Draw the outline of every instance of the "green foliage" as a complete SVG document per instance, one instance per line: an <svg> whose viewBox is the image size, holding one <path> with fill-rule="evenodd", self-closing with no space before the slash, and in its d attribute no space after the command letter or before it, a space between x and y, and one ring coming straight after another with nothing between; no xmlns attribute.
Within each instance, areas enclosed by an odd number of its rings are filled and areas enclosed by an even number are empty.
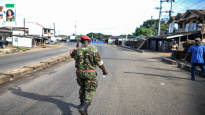
<svg viewBox="0 0 205 115"><path fill-rule="evenodd" d="M152 20L148 20L143 23L139 28L136 28L135 33L134 31L133 35L138 36L153 36L157 35L158 31L158 20L154 19ZM161 32L159 33L163 34L166 33L168 28L168 24L165 23L165 21L161 21Z"/></svg>
<svg viewBox="0 0 205 115"><path fill-rule="evenodd" d="M30 49L25 48L23 48L16 46L13 48L17 48L15 49L19 51L23 51L23 52Z"/></svg>
<svg viewBox="0 0 205 115"><path fill-rule="evenodd" d="M135 35L138 36L152 36L156 33L152 30L155 30L151 28L139 27L141 28L137 28L135 32Z"/></svg>
<svg viewBox="0 0 205 115"><path fill-rule="evenodd" d="M111 36L112 35L107 35L100 33L95 33L92 32L87 34L90 38L102 39L106 38L110 38Z"/></svg>
<svg viewBox="0 0 205 115"><path fill-rule="evenodd" d="M76 35L76 38L81 38L81 35Z"/></svg>
<svg viewBox="0 0 205 115"><path fill-rule="evenodd" d="M120 37L124 38L128 37L126 38L133 38L137 37L131 34L127 34L129 35L120 35Z"/></svg>
<svg viewBox="0 0 205 115"><path fill-rule="evenodd" d="M140 26L143 27L148 28L153 27L157 27L158 21L159 20L154 19L156 20L152 19L154 20L148 20L143 23L144 24Z"/></svg>

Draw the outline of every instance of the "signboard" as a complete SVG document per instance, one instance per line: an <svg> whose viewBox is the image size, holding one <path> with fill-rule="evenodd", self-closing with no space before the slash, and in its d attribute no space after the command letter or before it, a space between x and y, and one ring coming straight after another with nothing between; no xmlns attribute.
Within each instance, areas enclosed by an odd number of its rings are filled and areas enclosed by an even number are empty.
<svg viewBox="0 0 205 115"><path fill-rule="evenodd" d="M13 44L13 46L24 47L32 47L32 38L19 37L15 37L14 35L13 40L12 46Z"/></svg>
<svg viewBox="0 0 205 115"><path fill-rule="evenodd" d="M75 40L77 38L74 36L70 36L70 40Z"/></svg>
<svg viewBox="0 0 205 115"><path fill-rule="evenodd" d="M16 13L15 4L9 3L2 3L4 4L0 4L0 26L14 26L16 21Z"/></svg>

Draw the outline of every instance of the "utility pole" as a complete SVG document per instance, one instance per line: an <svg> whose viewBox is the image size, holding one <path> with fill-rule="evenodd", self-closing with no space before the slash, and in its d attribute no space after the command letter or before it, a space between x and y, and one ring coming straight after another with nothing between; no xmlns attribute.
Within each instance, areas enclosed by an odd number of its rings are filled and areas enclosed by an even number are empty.
<svg viewBox="0 0 205 115"><path fill-rule="evenodd" d="M54 33L54 38L56 35L56 30L55 23L53 23Z"/></svg>
<svg viewBox="0 0 205 115"><path fill-rule="evenodd" d="M158 37L160 35L161 23L161 15L163 12L168 13L171 15L171 13L169 13L173 11L162 11L162 3L165 2L169 2L169 0L160 0L160 7L155 9L159 9L159 14L158 27ZM172 1L171 3L171 7L172 7L172 3L173 1L174 3L174 0L170 0ZM172 9L172 8L171 8L171 9Z"/></svg>
<svg viewBox="0 0 205 115"><path fill-rule="evenodd" d="M24 19L24 38L25 36L26 31L25 28L25 17Z"/></svg>
<svg viewBox="0 0 205 115"><path fill-rule="evenodd" d="M162 10L161 12L162 8L162 2L164 1L160 0L159 15L158 28L158 37L160 35L160 31L161 27L160 29L161 25L161 16Z"/></svg>
<svg viewBox="0 0 205 115"><path fill-rule="evenodd" d="M169 18L171 18L172 14L172 12L173 2L175 2L175 0L171 0L171 4L169 14Z"/></svg>
<svg viewBox="0 0 205 115"><path fill-rule="evenodd" d="M75 36L76 36L77 24L76 25L77 21L75 21L75 27L74 25L75 29Z"/></svg>

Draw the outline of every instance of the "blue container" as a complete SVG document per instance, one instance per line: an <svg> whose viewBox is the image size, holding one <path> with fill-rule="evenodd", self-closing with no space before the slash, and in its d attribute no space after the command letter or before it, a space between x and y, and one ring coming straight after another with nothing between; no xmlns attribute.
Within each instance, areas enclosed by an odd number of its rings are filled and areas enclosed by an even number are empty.
<svg viewBox="0 0 205 115"><path fill-rule="evenodd" d="M98 44L104 44L104 41L98 41Z"/></svg>

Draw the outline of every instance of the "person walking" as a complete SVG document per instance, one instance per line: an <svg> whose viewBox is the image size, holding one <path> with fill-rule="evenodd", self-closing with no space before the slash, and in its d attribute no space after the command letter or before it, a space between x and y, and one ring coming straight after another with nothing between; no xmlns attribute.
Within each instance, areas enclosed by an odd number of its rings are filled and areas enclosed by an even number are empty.
<svg viewBox="0 0 205 115"><path fill-rule="evenodd" d="M205 68L203 56L205 51L205 46L203 45L201 45L201 40L200 38L196 38L195 40L195 44L190 46L187 53L186 54L185 61L188 55L188 53L191 53L192 54L191 61L191 67L192 65L191 70L191 80L195 80L195 70L196 66L199 66L201 69L203 75L205 75Z"/></svg>
<svg viewBox="0 0 205 115"><path fill-rule="evenodd" d="M98 87L97 78L97 74L95 70L97 66L102 70L104 76L108 74L106 70L98 52L97 49L96 49L89 45L91 40L90 37L86 36L87 35L82 35L81 37L81 41L80 41L82 45L80 47L79 42L79 40L76 46L78 48L73 50L70 53L71 57L74 58L75 62L76 73L77 77L77 82L80 87L79 94L79 96L81 104L79 111L82 115L87 115L87 111L88 107L91 103L94 95L96 93L97 85Z"/></svg>

